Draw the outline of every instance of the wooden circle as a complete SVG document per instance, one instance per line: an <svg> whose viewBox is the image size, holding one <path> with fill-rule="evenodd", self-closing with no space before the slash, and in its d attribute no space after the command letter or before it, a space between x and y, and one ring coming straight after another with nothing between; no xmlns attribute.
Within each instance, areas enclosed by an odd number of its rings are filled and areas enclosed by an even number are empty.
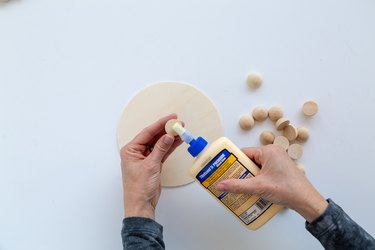
<svg viewBox="0 0 375 250"><path fill-rule="evenodd" d="M270 120L274 121L275 122L281 118L283 117L283 112L281 107L277 106L274 106L270 108L268 112Z"/></svg>
<svg viewBox="0 0 375 250"><path fill-rule="evenodd" d="M253 117L252 116L248 114L245 114L241 116L239 121L239 125L241 128L241 129L245 130L249 130L253 127L255 122L254 121Z"/></svg>
<svg viewBox="0 0 375 250"><path fill-rule="evenodd" d="M268 115L268 110L264 107L260 106L255 108L254 109L252 113L252 117L253 115L254 120L261 122L267 119Z"/></svg>
<svg viewBox="0 0 375 250"><path fill-rule="evenodd" d="M297 128L290 124L288 125L284 128L284 129L283 133L286 138L290 141L292 141L296 139L298 135L298 131Z"/></svg>
<svg viewBox="0 0 375 250"><path fill-rule="evenodd" d="M131 99L125 108L121 117L117 135L118 145L120 149L130 141L145 127L153 123L161 117L174 113L178 114L178 119L185 122L185 127L195 136L202 136L210 143L223 135L223 129L219 114L211 100L203 93L191 85L183 83L173 82L162 82L150 86L142 90ZM189 183L193 181L189 174L190 167L193 165L194 159L187 151L188 146L184 143L173 152L163 165L162 174L162 185L169 187L180 186Z"/></svg>
<svg viewBox="0 0 375 250"><path fill-rule="evenodd" d="M299 144L293 144L289 146L288 150L288 154L292 159L297 160L303 155L303 147Z"/></svg>
<svg viewBox="0 0 375 250"><path fill-rule="evenodd" d="M299 129L298 127L298 135L297 140L301 142L306 142L309 138L310 134L308 129L304 127L300 127Z"/></svg>
<svg viewBox="0 0 375 250"><path fill-rule="evenodd" d="M260 135L260 142L264 145L272 144L274 142L275 136L271 131L263 131Z"/></svg>
<svg viewBox="0 0 375 250"><path fill-rule="evenodd" d="M273 144L275 145L279 145L280 146L286 150L288 149L289 145L289 141L286 137L282 136L277 136L274 140Z"/></svg>
<svg viewBox="0 0 375 250"><path fill-rule="evenodd" d="M279 130L279 131L284 129L284 128L290 124L290 123L289 119L285 118L281 118L278 120L277 121L275 125L277 130Z"/></svg>
<svg viewBox="0 0 375 250"><path fill-rule="evenodd" d="M303 113L307 116L311 116L315 115L318 111L318 104L316 102L312 101L309 101L304 103L302 109Z"/></svg>
<svg viewBox="0 0 375 250"><path fill-rule="evenodd" d="M249 74L247 78L247 85L252 89L256 89L260 87L263 81L262 78L261 74L257 72L253 72Z"/></svg>

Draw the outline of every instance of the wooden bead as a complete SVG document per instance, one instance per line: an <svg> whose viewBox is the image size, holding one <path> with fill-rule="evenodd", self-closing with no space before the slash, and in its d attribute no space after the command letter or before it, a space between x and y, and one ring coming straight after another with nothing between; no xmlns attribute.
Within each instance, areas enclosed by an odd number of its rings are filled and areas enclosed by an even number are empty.
<svg viewBox="0 0 375 250"><path fill-rule="evenodd" d="M305 173L305 168L303 164L299 163L298 162L296 166L304 175Z"/></svg>
<svg viewBox="0 0 375 250"><path fill-rule="evenodd" d="M299 129L298 127L298 135L297 140L301 142L306 142L308 139L310 135L309 136L309 131L308 129L304 127L300 127Z"/></svg>
<svg viewBox="0 0 375 250"><path fill-rule="evenodd" d="M256 107L253 111L252 113L254 120L261 122L267 119L268 115L268 110L264 107Z"/></svg>
<svg viewBox="0 0 375 250"><path fill-rule="evenodd" d="M303 113L307 116L311 116L315 115L318 111L318 104L316 102L312 101L309 101L304 103L302 109Z"/></svg>
<svg viewBox="0 0 375 250"><path fill-rule="evenodd" d="M286 150L288 149L289 145L289 141L286 137L282 136L277 136L274 140L273 144L275 145L279 145L280 146Z"/></svg>
<svg viewBox="0 0 375 250"><path fill-rule="evenodd" d="M260 87L263 81L262 78L261 74L256 72L253 72L249 74L247 78L247 85L252 89L256 89Z"/></svg>
<svg viewBox="0 0 375 250"><path fill-rule="evenodd" d="M275 125L277 130L279 130L279 131L284 129L284 128L290 124L290 123L289 119L285 118L281 118L278 120L277 121Z"/></svg>
<svg viewBox="0 0 375 250"><path fill-rule="evenodd" d="M273 107L271 107L268 112L269 116L270 119L275 122L278 120L283 117L283 112L281 108L282 107L275 106Z"/></svg>
<svg viewBox="0 0 375 250"><path fill-rule="evenodd" d="M299 144L293 144L289 146L288 150L288 154L292 159L297 160L303 155L303 147Z"/></svg>
<svg viewBox="0 0 375 250"><path fill-rule="evenodd" d="M166 133L173 136L177 136L178 134L174 131L172 127L173 127L175 123L179 123L182 124L181 122L176 119L172 119L168 121L165 125L165 129Z"/></svg>
<svg viewBox="0 0 375 250"><path fill-rule="evenodd" d="M272 144L274 142L275 136L271 131L263 131L260 135L260 142L264 145Z"/></svg>
<svg viewBox="0 0 375 250"><path fill-rule="evenodd" d="M292 141L296 139L298 135L298 131L297 128L290 124L288 125L284 128L284 129L283 133L286 138L290 141Z"/></svg>
<svg viewBox="0 0 375 250"><path fill-rule="evenodd" d="M249 130L253 127L255 122L254 121L253 117L252 116L248 114L245 114L241 116L239 121L239 125L241 128L241 129L245 130Z"/></svg>

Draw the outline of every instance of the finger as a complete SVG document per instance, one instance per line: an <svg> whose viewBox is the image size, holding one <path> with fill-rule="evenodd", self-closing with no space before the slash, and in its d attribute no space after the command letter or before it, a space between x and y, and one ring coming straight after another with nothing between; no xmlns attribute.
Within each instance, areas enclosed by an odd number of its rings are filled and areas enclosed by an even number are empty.
<svg viewBox="0 0 375 250"><path fill-rule="evenodd" d="M164 117L155 122L144 129L131 141L131 143L139 145L149 144L154 138L156 136L161 133L163 133L166 122L170 120L171 119L176 119L178 115L174 114L170 114L170 115Z"/></svg>
<svg viewBox="0 0 375 250"><path fill-rule="evenodd" d="M183 142L180 137L177 137L169 150L167 153L164 157L162 161L164 163L168 158L174 151L177 147L181 145Z"/></svg>
<svg viewBox="0 0 375 250"><path fill-rule="evenodd" d="M156 135L155 134L154 138L147 143L149 145L154 146L154 145L160 138L162 136L165 134L166 134L166 132L164 128L163 130ZM175 140L181 139L180 138L179 136L175 136ZM182 120L181 122L181 123L184 128L185 124Z"/></svg>
<svg viewBox="0 0 375 250"><path fill-rule="evenodd" d="M147 145L154 146L156 143L162 136L166 134L167 133L163 130L161 131L150 140L147 144Z"/></svg>
<svg viewBox="0 0 375 250"><path fill-rule="evenodd" d="M217 185L217 190L232 193L240 193L253 194L255 195L259 194L260 187L259 182L256 178L253 178L249 179L228 179L221 182Z"/></svg>
<svg viewBox="0 0 375 250"><path fill-rule="evenodd" d="M262 163L262 152L261 148L251 147L247 147L249 148L243 148L242 151L252 160L256 162L254 163L261 165Z"/></svg>
<svg viewBox="0 0 375 250"><path fill-rule="evenodd" d="M163 159L168 152L174 142L174 137L170 135L166 134L167 135L163 135L156 143L154 147L152 152L149 154L150 159L156 162L162 162Z"/></svg>

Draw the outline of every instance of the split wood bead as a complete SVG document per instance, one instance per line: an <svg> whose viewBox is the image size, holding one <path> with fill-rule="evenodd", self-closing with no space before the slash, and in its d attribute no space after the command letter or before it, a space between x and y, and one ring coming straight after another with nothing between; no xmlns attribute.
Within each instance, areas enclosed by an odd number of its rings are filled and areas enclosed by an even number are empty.
<svg viewBox="0 0 375 250"><path fill-rule="evenodd" d="M268 110L264 107L259 106L261 107L256 107L253 111L252 113L254 120L261 122L267 119L268 115Z"/></svg>
<svg viewBox="0 0 375 250"><path fill-rule="evenodd" d="M288 154L293 160L297 160L300 159L303 154L303 147L299 144L293 144L289 146L288 150Z"/></svg>
<svg viewBox="0 0 375 250"><path fill-rule="evenodd" d="M289 145L289 141L286 137L282 136L277 136L274 140L273 144L275 145L279 145L280 146L286 150L288 149Z"/></svg>
<svg viewBox="0 0 375 250"><path fill-rule="evenodd" d="M260 142L264 145L272 144L274 142L275 136L271 131L263 131L260 135Z"/></svg>
<svg viewBox="0 0 375 250"><path fill-rule="evenodd" d="M305 173L305 168L303 164L299 163L298 162L296 166L304 175Z"/></svg>
<svg viewBox="0 0 375 250"><path fill-rule="evenodd" d="M279 131L284 129L284 128L290 124L290 123L289 119L285 118L281 118L278 120L277 121L275 125L277 130L279 130Z"/></svg>
<svg viewBox="0 0 375 250"><path fill-rule="evenodd" d="M254 121L253 117L252 116L248 114L245 114L241 116L239 121L239 125L241 129L245 130L249 130L253 127L255 122Z"/></svg>
<svg viewBox="0 0 375 250"><path fill-rule="evenodd" d="M275 106L273 107L271 107L268 112L270 120L274 121L275 122L281 118L283 117L283 112L281 108L282 107Z"/></svg>
<svg viewBox="0 0 375 250"><path fill-rule="evenodd" d="M303 113L307 116L311 116L315 115L318 111L318 104L316 102L312 101L309 101L304 103L302 109Z"/></svg>
<svg viewBox="0 0 375 250"><path fill-rule="evenodd" d="M309 138L310 134L308 129L304 127L300 127L299 129L298 127L298 135L297 140L301 142L306 142Z"/></svg>
<svg viewBox="0 0 375 250"><path fill-rule="evenodd" d="M288 125L284 128L284 132L283 133L286 138L290 141L292 141L296 139L298 135L298 131L297 128L290 124Z"/></svg>
<svg viewBox="0 0 375 250"><path fill-rule="evenodd" d="M260 87L263 81L262 78L261 74L257 72L252 72L248 75L247 80L247 85L252 89L256 89Z"/></svg>
<svg viewBox="0 0 375 250"><path fill-rule="evenodd" d="M176 119L172 119L168 121L165 125L165 129L166 133L173 136L177 136L178 135L174 130L172 127L177 123L180 123L182 126L182 123Z"/></svg>

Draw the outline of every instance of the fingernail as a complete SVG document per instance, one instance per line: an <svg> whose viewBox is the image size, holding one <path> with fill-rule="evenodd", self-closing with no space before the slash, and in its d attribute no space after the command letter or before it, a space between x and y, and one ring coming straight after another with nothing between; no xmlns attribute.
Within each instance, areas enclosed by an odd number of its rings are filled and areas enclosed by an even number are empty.
<svg viewBox="0 0 375 250"><path fill-rule="evenodd" d="M174 142L174 137L172 137L172 136L167 134L164 138L163 141L165 144L170 145Z"/></svg>

